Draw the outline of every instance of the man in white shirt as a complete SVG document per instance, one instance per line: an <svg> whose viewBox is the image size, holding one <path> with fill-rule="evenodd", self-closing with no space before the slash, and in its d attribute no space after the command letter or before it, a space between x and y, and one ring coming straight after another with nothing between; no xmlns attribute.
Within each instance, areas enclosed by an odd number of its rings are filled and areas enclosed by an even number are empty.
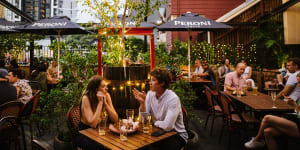
<svg viewBox="0 0 300 150"><path fill-rule="evenodd" d="M166 149L179 150L187 143L188 137L183 121L183 115L181 105L179 98L173 91L168 89L171 78L170 73L166 69L160 68L155 68L151 73L150 88L151 91L149 91L146 96L145 92L141 92L136 89L133 90L133 94L135 98L139 101L140 105L140 112L146 112L150 113L155 121L154 124L157 127L165 131L170 131L174 129L178 134L173 137L163 141L159 146L157 145L160 149Z"/></svg>
<svg viewBox="0 0 300 150"><path fill-rule="evenodd" d="M293 93L297 84L297 77L296 77L297 75L300 71L300 59L298 58L290 58L289 60L288 58L287 64L287 68L290 73L293 73L288 79L284 88L281 92L277 94L277 98L283 98L281 97L285 96L289 95Z"/></svg>

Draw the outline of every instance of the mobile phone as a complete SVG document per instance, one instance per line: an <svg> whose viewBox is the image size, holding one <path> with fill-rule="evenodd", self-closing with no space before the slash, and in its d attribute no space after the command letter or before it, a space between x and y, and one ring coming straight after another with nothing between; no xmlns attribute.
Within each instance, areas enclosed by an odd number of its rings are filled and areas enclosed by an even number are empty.
<svg viewBox="0 0 300 150"><path fill-rule="evenodd" d="M157 131L152 133L151 136L158 137L164 134L166 132L164 130L160 129Z"/></svg>

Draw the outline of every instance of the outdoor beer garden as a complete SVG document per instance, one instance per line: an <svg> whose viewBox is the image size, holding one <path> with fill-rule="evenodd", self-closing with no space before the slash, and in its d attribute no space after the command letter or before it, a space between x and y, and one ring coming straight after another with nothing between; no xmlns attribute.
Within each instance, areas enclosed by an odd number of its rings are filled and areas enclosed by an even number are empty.
<svg viewBox="0 0 300 150"><path fill-rule="evenodd" d="M17 23L1 18L0 23L0 141L3 145L0 149L36 149L41 150L56 149L102 149L125 150L138 149L219 150L264 149L273 150L282 149L293 150L300 149L300 115L299 110L300 100L300 31L298 26L300 15L300 0L254 0L244 1L215 18L191 5L210 5L219 8L232 2L217 2L218 4L200 1L194 2L180 0L80 0L85 12L98 19L92 23L75 23L67 16L56 16L38 20L34 20L24 12L13 11L25 19ZM46 47L39 45L39 42L50 38L51 42ZM12 8L1 1L3 7ZM206 12L217 10L212 8Z"/></svg>

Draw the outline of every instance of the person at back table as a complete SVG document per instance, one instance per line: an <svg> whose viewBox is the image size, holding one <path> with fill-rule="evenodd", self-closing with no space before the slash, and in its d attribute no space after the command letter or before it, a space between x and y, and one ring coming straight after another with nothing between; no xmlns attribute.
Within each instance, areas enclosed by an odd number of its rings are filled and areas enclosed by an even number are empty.
<svg viewBox="0 0 300 150"><path fill-rule="evenodd" d="M248 66L246 61L244 60L240 61L245 64L245 69L243 75L242 73L242 77L244 77L249 88L250 87L254 87L255 85L254 80L251 78L252 74L252 67Z"/></svg>
<svg viewBox="0 0 300 150"><path fill-rule="evenodd" d="M224 61L224 64L218 68L219 82L219 86L221 90L222 88L222 91L224 87L224 83L226 74L230 73L232 71L229 65L231 64L229 64L229 60L227 57Z"/></svg>
<svg viewBox="0 0 300 150"><path fill-rule="evenodd" d="M105 82L102 78L102 77L96 75L92 77L89 81L86 89L83 94L82 99L80 103L80 121L78 125L78 131L90 128L96 128L98 123L101 122L101 114L105 111L107 112L108 116L111 121L116 123L118 120L118 115L115 110L112 104L112 101ZM75 137L77 146L85 150L92 150L105 149L96 142L81 134L77 133L76 133Z"/></svg>
<svg viewBox="0 0 300 150"><path fill-rule="evenodd" d="M37 68L34 70L33 71L31 75L31 79L32 81L36 81L38 82L40 87L34 87L37 89L41 88L42 91L46 92L47 90L47 77L46 68L45 64L41 63L42 64L39 64Z"/></svg>
<svg viewBox="0 0 300 150"><path fill-rule="evenodd" d="M201 62L202 66L203 70L204 68L203 73L196 74L197 77L201 77L207 80L211 80L212 81L212 85L211 83L210 88L215 89L216 87L216 79L215 75L213 71L209 66L207 61L205 60L204 60Z"/></svg>
<svg viewBox="0 0 300 150"><path fill-rule="evenodd" d="M201 63L199 59L196 59L195 62L195 71L193 72L193 76L197 76L199 74L204 72L204 70Z"/></svg>
<svg viewBox="0 0 300 150"><path fill-rule="evenodd" d="M17 96L18 100L25 104L29 102L32 96L32 90L28 83L23 79L18 78L21 76L22 76L21 70L11 70L9 73L9 82L14 85L17 89Z"/></svg>
<svg viewBox="0 0 300 150"><path fill-rule="evenodd" d="M229 73L225 76L224 91L233 91L237 89L243 87L241 86L246 85L246 81L245 78L242 77L243 72L244 74L245 68L246 67L244 63L238 63L236 66L236 68L234 72L231 72Z"/></svg>
<svg viewBox="0 0 300 150"><path fill-rule="evenodd" d="M287 69L288 69L290 73L292 73L288 79L284 88L284 89L277 94L277 98L283 98L283 96L290 96L294 91L297 84L297 80L296 77L297 75L300 71L300 59L298 58L290 58L289 60L288 58L287 65Z"/></svg>
<svg viewBox="0 0 300 150"><path fill-rule="evenodd" d="M183 115L181 105L179 98L173 91L168 89L171 78L170 73L166 69L162 68L155 68L151 73L150 86L150 90L146 96L145 92L141 92L136 89L133 89L133 94L136 100L138 100L140 104L140 112L146 112L150 113L155 121L154 124L157 127L165 131L169 131L174 130L177 132L177 135L169 138L163 141L158 145L153 147L153 149L162 149L179 150L186 144L188 139L188 135L185 129L183 119Z"/></svg>
<svg viewBox="0 0 300 150"><path fill-rule="evenodd" d="M278 149L276 141L276 137L283 135L295 137L300 137L300 120L299 107L295 100L299 101L300 95L300 73L298 73L296 78L297 82L295 89L295 94L291 97L285 97L286 100L288 100L288 103L294 106L297 114L288 118L288 119L272 115L265 115L262 121L258 132L256 136L254 137L249 141L244 144L246 148L252 149L262 147L266 144L269 150L276 150Z"/></svg>
<svg viewBox="0 0 300 150"><path fill-rule="evenodd" d="M5 103L11 101L17 100L17 91L16 87L15 87L8 82L9 80L9 76L7 70L3 69L0 69L0 105Z"/></svg>

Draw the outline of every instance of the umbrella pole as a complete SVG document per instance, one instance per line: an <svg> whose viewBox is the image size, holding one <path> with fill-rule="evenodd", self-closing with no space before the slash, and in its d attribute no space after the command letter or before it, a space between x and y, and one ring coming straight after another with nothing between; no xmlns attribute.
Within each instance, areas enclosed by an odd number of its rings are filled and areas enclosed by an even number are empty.
<svg viewBox="0 0 300 150"><path fill-rule="evenodd" d="M59 62L60 58L60 36L61 30L58 30L58 56L57 60L58 64L58 79L60 75L60 60Z"/></svg>
<svg viewBox="0 0 300 150"><path fill-rule="evenodd" d="M188 30L188 74L189 80L191 78L190 65L190 30Z"/></svg>
<svg viewBox="0 0 300 150"><path fill-rule="evenodd" d="M210 43L210 31L208 31L207 34L207 41L209 45ZM207 58L208 60L206 61L210 62L210 52L208 48L207 54Z"/></svg>

